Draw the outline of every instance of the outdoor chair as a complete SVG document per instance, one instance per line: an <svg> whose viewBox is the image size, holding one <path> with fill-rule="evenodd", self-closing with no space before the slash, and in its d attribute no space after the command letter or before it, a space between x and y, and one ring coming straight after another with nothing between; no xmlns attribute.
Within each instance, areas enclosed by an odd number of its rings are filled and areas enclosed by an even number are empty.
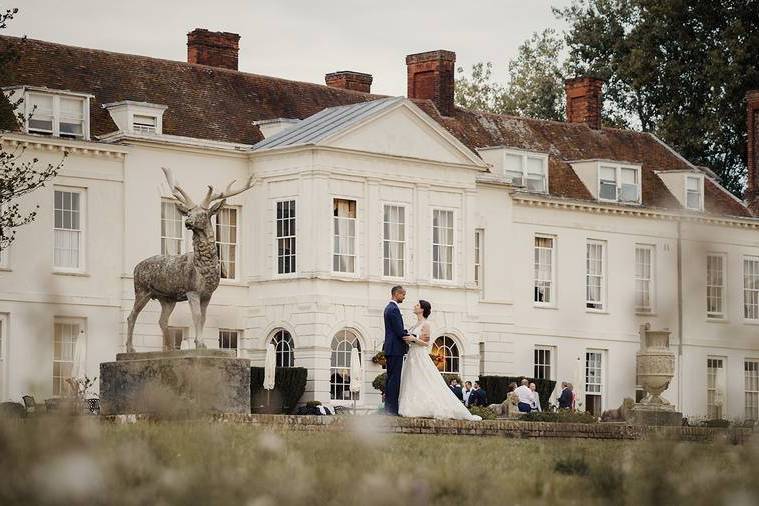
<svg viewBox="0 0 759 506"><path fill-rule="evenodd" d="M37 409L37 405L35 400L33 396L29 395L23 395L22 398L27 414L32 414L36 413Z"/></svg>

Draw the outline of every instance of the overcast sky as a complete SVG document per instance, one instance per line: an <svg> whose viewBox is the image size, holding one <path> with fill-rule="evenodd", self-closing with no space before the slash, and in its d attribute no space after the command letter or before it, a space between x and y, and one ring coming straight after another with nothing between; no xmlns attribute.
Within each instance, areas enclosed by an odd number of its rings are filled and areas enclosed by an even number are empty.
<svg viewBox="0 0 759 506"><path fill-rule="evenodd" d="M505 71L505 63L514 55L517 48L531 33L549 27L562 29L564 25L553 16L551 7L568 5L571 0L481 0L452 2L444 0L270 0L265 2L256 0L4 0L0 8L19 7L20 11L4 33L73 45L178 60L186 60L186 33L197 27L241 34L239 68L243 71L304 81L323 83L323 74L338 70L353 70L374 75L373 91L380 94L406 95L405 55L435 49L447 49L457 52L457 64L468 68L477 61L493 61L499 78Z"/></svg>

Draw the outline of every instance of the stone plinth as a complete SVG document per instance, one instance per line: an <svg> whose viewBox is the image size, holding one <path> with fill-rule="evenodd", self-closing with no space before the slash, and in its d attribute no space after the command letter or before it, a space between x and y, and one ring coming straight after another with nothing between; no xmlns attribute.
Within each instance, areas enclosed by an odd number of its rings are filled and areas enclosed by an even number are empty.
<svg viewBox="0 0 759 506"><path fill-rule="evenodd" d="M635 425L658 426L681 426L683 417L681 412L675 411L674 407L651 407L644 405L636 404L630 411L628 422Z"/></svg>
<svg viewBox="0 0 759 506"><path fill-rule="evenodd" d="M211 413L250 413L250 360L236 358L233 351L196 349L164 352L118 353L115 362L105 362L100 364L100 397L101 415L129 414L150 414L180 417Z"/></svg>

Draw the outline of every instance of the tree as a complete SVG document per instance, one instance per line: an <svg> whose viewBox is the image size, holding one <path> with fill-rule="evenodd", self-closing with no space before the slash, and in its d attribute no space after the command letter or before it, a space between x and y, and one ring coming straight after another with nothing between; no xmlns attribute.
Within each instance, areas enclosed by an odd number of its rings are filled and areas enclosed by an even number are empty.
<svg viewBox="0 0 759 506"><path fill-rule="evenodd" d="M565 39L569 50L568 69L572 75L594 75L606 80L604 107L623 117L632 119L642 130L654 133L695 164L707 166L719 174L723 185L738 196L742 193L746 168L745 92L759 87L759 0L723 0L719 2L692 2L685 0L576 0L571 6L554 12L570 24Z"/></svg>
<svg viewBox="0 0 759 506"><path fill-rule="evenodd" d="M41 168L37 158L27 158L23 148L9 149L0 137L0 250L5 250L15 239L16 229L33 221L36 216L36 211L22 211L20 204L14 201L27 194L44 186L47 181L56 176L62 165L63 159L57 164L48 164ZM21 100L11 103L4 94L0 92L0 128L4 130L15 129L24 118L15 114L16 108L21 104ZM0 82L8 82L8 64L18 59L18 53L12 46L0 54ZM6 28L7 22L11 20L18 11L17 9L10 9L0 14L0 29Z"/></svg>
<svg viewBox="0 0 759 506"><path fill-rule="evenodd" d="M515 58L508 63L507 78L504 86L492 81L492 62L474 64L469 77L464 74L464 69L460 67L456 71L461 75L456 81L456 99L458 104L469 109L482 110L502 114L519 115L543 119L564 120L564 99L563 82L564 74L562 70L561 57L563 42L554 30L547 29L540 33L535 33L519 47Z"/></svg>

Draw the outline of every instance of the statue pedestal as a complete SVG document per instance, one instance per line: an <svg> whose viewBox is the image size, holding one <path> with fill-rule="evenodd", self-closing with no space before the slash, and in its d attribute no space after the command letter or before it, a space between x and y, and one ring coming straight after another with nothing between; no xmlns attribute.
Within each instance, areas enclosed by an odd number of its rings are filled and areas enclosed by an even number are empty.
<svg viewBox="0 0 759 506"><path fill-rule="evenodd" d="M189 417L209 413L250 413L250 360L236 358L234 352L223 350L194 349L163 352L118 353L115 362L105 362L100 364L100 397L101 415L127 414L152 414L171 417Z"/></svg>
<svg viewBox="0 0 759 506"><path fill-rule="evenodd" d="M682 426L682 413L676 411L673 405L650 405L637 403L631 408L628 420L628 422L634 425L667 426Z"/></svg>

